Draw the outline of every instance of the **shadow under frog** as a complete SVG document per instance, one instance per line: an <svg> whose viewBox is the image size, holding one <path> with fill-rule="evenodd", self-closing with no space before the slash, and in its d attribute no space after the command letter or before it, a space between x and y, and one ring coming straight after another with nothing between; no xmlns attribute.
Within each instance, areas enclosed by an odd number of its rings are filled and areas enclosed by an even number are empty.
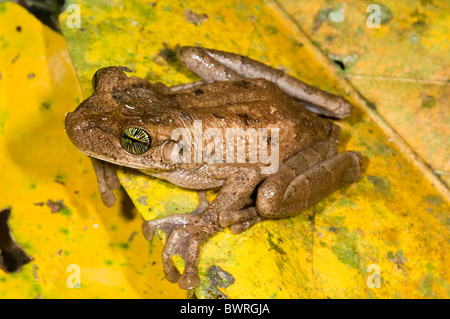
<svg viewBox="0 0 450 319"><path fill-rule="evenodd" d="M67 114L65 123L68 136L77 148L92 158L104 204L114 206L115 199L111 190L120 187L113 165L129 167L184 188L203 190L220 187L220 192L210 204L202 195L199 207L189 214L173 214L162 218L143 222L143 234L150 240L157 228L166 233L166 242L162 255L165 273L169 281L177 282L182 289L191 289L200 285L197 270L200 248L206 239L228 226L234 235L245 231L255 224L264 220L295 216L346 184L356 181L361 172L361 155L356 152L337 153L339 127L314 113L335 118L346 118L350 113L351 106L345 99L310 86L286 74L247 57L220 51L195 47L182 47L178 53L180 60L190 69L201 77L202 81L169 87L161 83L153 84L146 80L126 75L123 67L109 67L98 70L93 79L94 93L79 105L75 111ZM177 161L179 149L175 147L180 141L172 139L172 131L181 127L192 132L195 121L202 121L203 134L209 128L259 129L264 128L279 128L278 153L278 171L273 174L263 174L261 169L268 163L181 162ZM185 270L181 275L171 262L173 255L180 255L185 260Z"/></svg>

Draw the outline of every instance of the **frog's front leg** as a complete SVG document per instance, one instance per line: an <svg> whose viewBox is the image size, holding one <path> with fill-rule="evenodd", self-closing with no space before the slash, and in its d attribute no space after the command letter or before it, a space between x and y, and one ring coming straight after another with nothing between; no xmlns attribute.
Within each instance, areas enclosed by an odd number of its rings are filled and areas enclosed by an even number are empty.
<svg viewBox="0 0 450 319"><path fill-rule="evenodd" d="M261 180L261 176L258 167L250 164L207 164L195 171L192 175L225 181L219 193L206 210L199 214L176 214L154 220L144 222L143 233L147 239L151 239L155 230L160 229L166 233L166 241L162 255L165 273L169 281L178 282L180 287L184 289L191 289L197 287L199 283L197 268L201 244L208 238L222 229L219 222L220 211L240 210L244 207L254 189ZM185 269L182 276L172 264L172 258L175 254L181 256L185 262Z"/></svg>
<svg viewBox="0 0 450 319"><path fill-rule="evenodd" d="M103 203L108 207L114 206L116 199L112 191L118 189L121 185L116 173L116 170L113 164L90 157L96 174L98 185L99 191L101 195Z"/></svg>
<svg viewBox="0 0 450 319"><path fill-rule="evenodd" d="M315 113L337 118L344 118L350 115L351 108L351 104L342 97L319 89L309 85L296 78L289 75L280 70L276 69L244 56L228 52L198 47L181 47L178 53L180 60L192 71L201 77L205 82L241 80L245 78L262 78L277 84L279 88L287 94L299 100L302 105L311 111ZM191 84L177 86L172 88L174 91L192 86ZM196 85L203 82L197 82L193 85Z"/></svg>

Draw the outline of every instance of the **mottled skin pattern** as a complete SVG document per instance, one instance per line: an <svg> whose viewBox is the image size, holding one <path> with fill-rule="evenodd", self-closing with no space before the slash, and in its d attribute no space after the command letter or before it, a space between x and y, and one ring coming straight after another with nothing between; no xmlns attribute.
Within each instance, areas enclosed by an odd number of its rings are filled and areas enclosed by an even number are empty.
<svg viewBox="0 0 450 319"><path fill-rule="evenodd" d="M164 269L168 279L185 289L195 288L199 283L197 267L201 243L227 226L236 234L265 219L289 217L300 213L343 185L355 181L360 175L361 155L356 152L337 153L339 127L310 111L342 119L350 113L350 105L345 99L311 87L288 75L246 57L224 52L191 47L182 47L178 56L187 67L202 77L203 81L168 87L161 83L153 84L143 79L127 76L122 67L107 67L95 77L94 93L73 112L66 115L66 131L77 148L92 158L103 200L108 207L114 205L115 199L111 190L119 187L113 164L137 169L149 175L167 180L181 187L202 190L221 187L216 199L208 204L203 195L198 209L190 214L175 214L159 219L144 222L143 233L149 240L158 227L168 235L163 253ZM184 127L192 132L195 120L202 120L202 130L217 128L223 132L226 128L256 129L263 128L279 128L279 168L275 174L261 174L264 163L248 163L249 152L245 152L246 163L174 163L172 151L176 141L171 141L172 130ZM151 135L151 147L139 156L128 153L120 143L121 131L128 127L139 127ZM186 262L185 272L181 275L171 263L173 255L180 255ZM267 139L267 146L275 144Z"/></svg>

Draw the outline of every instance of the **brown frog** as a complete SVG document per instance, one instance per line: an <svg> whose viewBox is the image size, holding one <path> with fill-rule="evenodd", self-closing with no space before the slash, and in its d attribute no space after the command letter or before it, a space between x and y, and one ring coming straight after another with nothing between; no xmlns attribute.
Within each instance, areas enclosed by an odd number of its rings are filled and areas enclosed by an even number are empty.
<svg viewBox="0 0 450 319"><path fill-rule="evenodd" d="M220 188L218 195L211 203L207 203L203 192L199 192L200 206L190 214L173 214L163 218L143 222L143 234L150 240L158 227L166 233L166 242L162 256L168 281L177 282L182 289L190 289L200 285L197 270L200 246L208 238L228 226L233 234L241 233L260 221L297 215L347 183L356 181L360 174L361 155L356 152L337 153L339 126L313 113L342 119L350 114L350 104L343 98L314 88L286 74L247 57L220 51L195 47L182 47L177 55L186 66L201 77L202 81L169 87L161 83L153 84L146 80L125 74L126 67L109 67L101 69L93 77L94 93L66 117L66 131L71 140L79 150L92 158L103 200L108 207L114 205L115 198L111 190L120 187L113 165L129 167L185 188L200 190ZM193 143L203 147L203 153L191 154L186 146L191 138L173 133L180 130L194 135ZM226 141L221 139L212 147L207 137L227 137L227 130L244 132L243 136L235 135ZM185 259L185 269L182 276L170 261L175 254ZM239 157L235 146L238 140L246 147ZM225 152L233 159L217 157L223 152L222 146L230 146ZM209 146L209 155L202 159Z"/></svg>

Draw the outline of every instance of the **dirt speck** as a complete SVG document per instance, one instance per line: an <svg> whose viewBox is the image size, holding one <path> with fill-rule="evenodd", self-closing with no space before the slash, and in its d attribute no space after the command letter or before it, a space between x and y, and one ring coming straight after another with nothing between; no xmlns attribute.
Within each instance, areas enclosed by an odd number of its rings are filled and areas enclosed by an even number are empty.
<svg viewBox="0 0 450 319"><path fill-rule="evenodd" d="M67 208L62 200L52 201L54 200L49 199L46 204L51 210L52 213L58 213L63 209Z"/></svg>
<svg viewBox="0 0 450 319"><path fill-rule="evenodd" d="M233 276L219 267L219 266L214 265L210 267L209 268L207 274L209 279L210 279L212 285L218 287L225 288L233 284L235 280Z"/></svg>
<svg viewBox="0 0 450 319"><path fill-rule="evenodd" d="M185 20L189 23L193 23L193 24L198 26L202 24L204 22L208 20L208 15L203 13L204 14L198 14L194 12L190 9L186 9L184 12L184 16Z"/></svg>
<svg viewBox="0 0 450 319"><path fill-rule="evenodd" d="M11 230L8 224L8 221L11 214L11 207L0 210L0 268L9 273L16 272L20 272L22 266L28 263L34 259L28 256L25 252L22 247L15 242L11 234Z"/></svg>

